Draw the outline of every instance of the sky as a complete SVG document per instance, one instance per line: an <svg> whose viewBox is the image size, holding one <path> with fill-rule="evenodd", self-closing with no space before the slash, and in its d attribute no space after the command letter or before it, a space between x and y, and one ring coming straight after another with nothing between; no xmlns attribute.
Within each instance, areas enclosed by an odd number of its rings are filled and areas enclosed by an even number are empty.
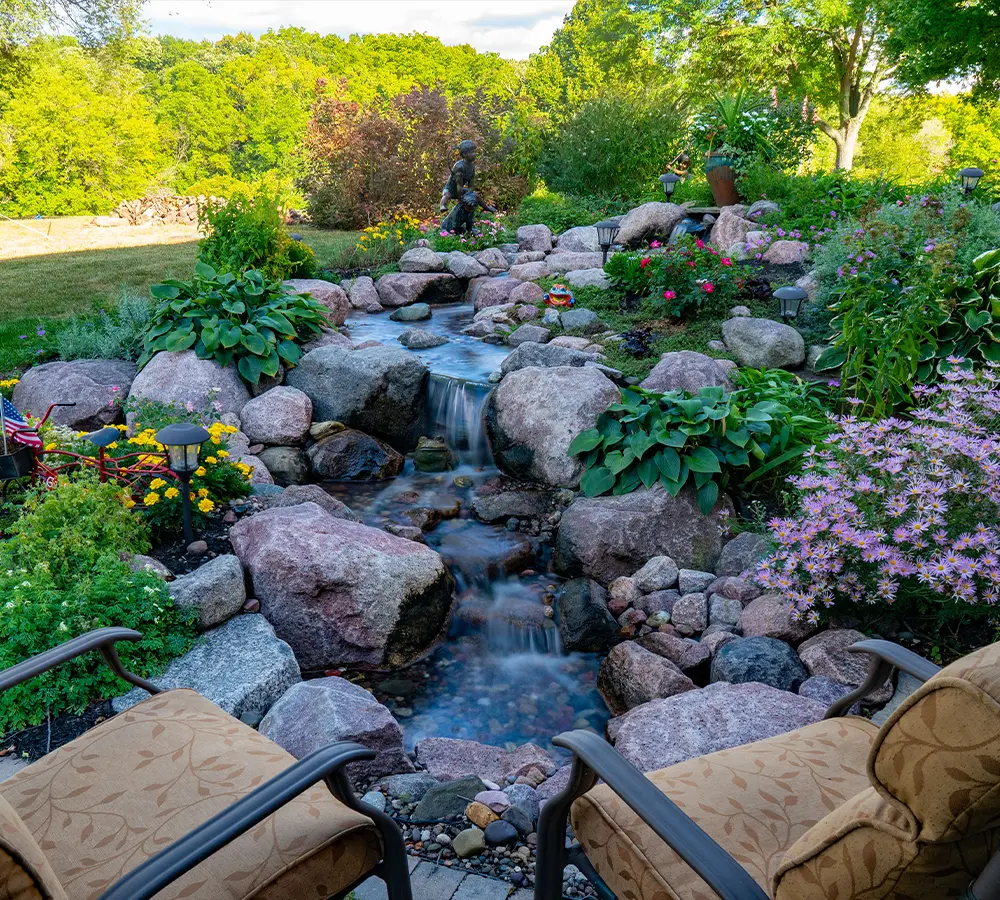
<svg viewBox="0 0 1000 900"><path fill-rule="evenodd" d="M444 44L469 44L479 51L491 51L511 59L524 59L547 43L573 5L573 0L147 0L143 11L153 34L167 34L183 38L216 40L224 35L245 31L256 35L285 26L295 26L323 34L334 33L346 38L351 34L422 32L440 38Z"/></svg>

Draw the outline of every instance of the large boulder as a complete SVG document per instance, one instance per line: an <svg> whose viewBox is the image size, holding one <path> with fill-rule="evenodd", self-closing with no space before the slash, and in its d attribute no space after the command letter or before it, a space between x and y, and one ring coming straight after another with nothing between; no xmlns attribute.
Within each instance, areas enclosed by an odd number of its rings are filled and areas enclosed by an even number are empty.
<svg viewBox="0 0 1000 900"><path fill-rule="evenodd" d="M507 337L508 345L512 347L516 347L523 343L528 342L539 344L543 344L547 342L551 336L551 330L542 326L528 323L521 325L512 333Z"/></svg>
<svg viewBox="0 0 1000 900"><path fill-rule="evenodd" d="M220 367L214 360L200 360L192 349L178 352L158 352L133 379L128 395L131 401L147 400L152 402L182 406L190 404L196 409L204 409L212 403L220 416L229 413L239 414L250 399L249 391L237 373L235 366Z"/></svg>
<svg viewBox="0 0 1000 900"><path fill-rule="evenodd" d="M696 685L672 661L647 649L635 641L626 641L615 646L602 663L597 680L597 687L613 715L618 715L654 699L668 697L694 689Z"/></svg>
<svg viewBox="0 0 1000 900"><path fill-rule="evenodd" d="M724 367L717 360L697 352L684 350L665 353L649 374L641 383L642 388L659 392L682 390L695 394L702 388L720 386L729 391L733 386Z"/></svg>
<svg viewBox="0 0 1000 900"><path fill-rule="evenodd" d="M427 247L414 247L404 252L398 262L400 271L406 273L415 272L419 273L444 271L445 262L436 252Z"/></svg>
<svg viewBox="0 0 1000 900"><path fill-rule="evenodd" d="M565 252L557 251L548 255L545 260L550 274L555 275L572 271L603 267L603 253L579 252Z"/></svg>
<svg viewBox="0 0 1000 900"><path fill-rule="evenodd" d="M533 282L522 282L513 289L508 296L508 301L517 304L533 304L544 299L545 293L540 286Z"/></svg>
<svg viewBox="0 0 1000 900"><path fill-rule="evenodd" d="M663 239L669 237L675 226L683 220L687 211L677 204L662 202L650 202L630 210L620 223L617 242L627 247L637 247L657 237Z"/></svg>
<svg viewBox="0 0 1000 900"><path fill-rule="evenodd" d="M593 226L578 226L569 229L559 236L556 243L556 247L559 252L572 252L595 253L600 251L600 247L597 229Z"/></svg>
<svg viewBox="0 0 1000 900"><path fill-rule="evenodd" d="M760 560L771 553L772 545L768 537L754 532L742 532L726 543L716 569L716 574L720 576L741 576L744 572L753 571Z"/></svg>
<svg viewBox="0 0 1000 900"><path fill-rule="evenodd" d="M403 734L391 712L362 687L340 677L325 677L302 682L292 686L267 713L258 730L298 759L338 741L354 741L377 752L375 759L350 764L347 771L355 777L370 778L414 771L413 765L403 746Z"/></svg>
<svg viewBox="0 0 1000 900"><path fill-rule="evenodd" d="M578 269L566 272L563 279L566 283L574 287L595 287L606 289L610 287L611 283L603 268L595 267L590 268Z"/></svg>
<svg viewBox="0 0 1000 900"><path fill-rule="evenodd" d="M289 645L277 637L273 628L263 616L246 613L204 633L192 649L169 664L164 672L152 679L163 689L191 688L235 718L258 719L294 684L301 680L299 665ZM120 713L149 697L145 690L135 688L112 701L113 712Z"/></svg>
<svg viewBox="0 0 1000 900"><path fill-rule="evenodd" d="M741 365L756 368L794 368L802 365L805 359L805 345L802 335L793 327L768 319L733 317L722 324L723 337L727 347Z"/></svg>
<svg viewBox="0 0 1000 900"><path fill-rule="evenodd" d="M279 386L270 389L247 403L240 412L241 430L252 443L261 443L269 445L293 445L306 442L312 418L312 400L303 392L293 387Z"/></svg>
<svg viewBox="0 0 1000 900"><path fill-rule="evenodd" d="M824 675L853 688L861 685L867 678L870 661L868 655L849 652L848 648L858 642L866 640L867 636L858 630L843 628L832 628L808 638L798 647L798 654L809 675L815 676ZM892 694L891 678L869 696L871 702L886 702Z"/></svg>
<svg viewBox="0 0 1000 900"><path fill-rule="evenodd" d="M349 428L323 438L308 448L307 453L311 467L316 476L324 480L358 480L365 481L380 480L396 476L402 471L405 460L403 456L387 444L362 432Z"/></svg>
<svg viewBox="0 0 1000 900"><path fill-rule="evenodd" d="M335 420L397 444L408 445L415 440L423 417L428 370L416 356L400 348L378 346L349 351L332 347L307 353L287 377L288 384L301 390L312 399L315 418L320 421Z"/></svg>
<svg viewBox="0 0 1000 900"><path fill-rule="evenodd" d="M98 359L48 363L30 368L21 377L13 391L13 403L21 413L42 417L52 403L75 402L74 407L58 407L52 411L50 422L85 431L97 430L122 419L120 403L127 396L136 376L136 365L123 360L102 360Z"/></svg>
<svg viewBox="0 0 1000 900"><path fill-rule="evenodd" d="M488 399L485 413L487 432L494 458L502 470L519 478L556 486L575 487L579 482L581 466L577 459L567 455L568 446L579 433L594 426L597 416L620 397L618 389L605 375L593 368L526 368L507 374Z"/></svg>
<svg viewBox="0 0 1000 900"><path fill-rule="evenodd" d="M693 489L683 489L675 499L658 484L649 489L640 489L629 494L591 498L579 497L565 510L560 521L554 559L555 571L568 575L584 574L605 585L621 575L630 575L653 556L669 556L680 568L705 570L712 568L721 551L720 521L717 511L706 517L698 508Z"/></svg>
<svg viewBox="0 0 1000 900"><path fill-rule="evenodd" d="M509 277L497 277L493 278L482 279L472 284L471 289L474 308L477 312L485 308L504 305L511 302L511 295L523 282L517 279Z"/></svg>
<svg viewBox="0 0 1000 900"><path fill-rule="evenodd" d="M384 275L374 284L382 307L398 307L417 302L438 303L456 302L462 299L463 283L450 273L433 273L401 272Z"/></svg>
<svg viewBox="0 0 1000 900"><path fill-rule="evenodd" d="M356 522L360 520L347 505L329 494L319 484L291 485L276 493L265 495L262 499L262 504L265 509L294 506L309 502L315 503L322 509L335 518L343 518Z"/></svg>
<svg viewBox="0 0 1000 900"><path fill-rule="evenodd" d="M545 224L535 224L518 227L516 235L519 251L534 251L549 252L553 245L552 241L553 237L550 229Z"/></svg>
<svg viewBox="0 0 1000 900"><path fill-rule="evenodd" d="M724 208L712 227L709 240L712 245L718 250L725 253L735 244L746 244L748 233L758 227L756 223L745 218L732 208Z"/></svg>
<svg viewBox="0 0 1000 900"><path fill-rule="evenodd" d="M415 748L417 763L436 779L446 782L472 775L502 785L507 778L525 775L533 768L537 768L544 773L555 768L553 760L543 749L529 742L512 750L482 744L468 740L434 737L418 741Z"/></svg>
<svg viewBox="0 0 1000 900"><path fill-rule="evenodd" d="M564 583L557 599L558 623L563 651L569 652L605 652L617 641L619 628L615 620L608 611L608 595L606 590L594 581L586 578L577 578Z"/></svg>
<svg viewBox="0 0 1000 900"><path fill-rule="evenodd" d="M763 260L768 263L779 265L787 265L800 263L804 261L808 254L809 246L807 242L791 240L779 240L773 242L763 254Z"/></svg>
<svg viewBox="0 0 1000 900"><path fill-rule="evenodd" d="M290 293L308 294L327 308L331 324L339 326L344 323L351 310L351 304L347 294L341 286L321 279L292 279L281 283Z"/></svg>
<svg viewBox="0 0 1000 900"><path fill-rule="evenodd" d="M797 646L817 630L817 626L810 623L805 616L795 616L792 604L779 594L769 593L756 598L747 605L740 616L740 627L745 637L763 637L774 638Z"/></svg>
<svg viewBox="0 0 1000 900"><path fill-rule="evenodd" d="M199 615L199 628L206 629L218 625L240 612L246 600L246 593L243 568L238 559L229 553L217 557L205 563L189 574L180 576L168 584L168 591L176 607L197 609Z"/></svg>
<svg viewBox="0 0 1000 900"><path fill-rule="evenodd" d="M793 648L782 640L766 637L747 637L725 644L712 659L711 676L713 682L743 683L754 682L765 684L782 690L795 692L809 674Z"/></svg>
<svg viewBox="0 0 1000 900"><path fill-rule="evenodd" d="M393 669L408 665L434 642L448 618L454 582L440 555L424 545L358 523L332 517L312 502L294 506L269 509L239 521L229 532L237 556L249 572L255 596L260 600L262 612L275 627L277 633L291 645L302 666L309 669L326 669L342 665Z"/></svg>
<svg viewBox="0 0 1000 900"><path fill-rule="evenodd" d="M549 265L544 261L532 261L512 265L509 271L509 277L516 279L522 282L535 281L544 277L550 274Z"/></svg>
<svg viewBox="0 0 1000 900"><path fill-rule="evenodd" d="M515 350L506 357L501 364L501 372L505 376L523 369L532 368L581 367L595 358L591 354L552 343L543 344L535 342L524 342L517 346ZM556 338L557 343L562 338Z"/></svg>
<svg viewBox="0 0 1000 900"><path fill-rule="evenodd" d="M474 259L491 272L496 271L506 271L509 267L509 262L503 251L495 247L491 247L473 254Z"/></svg>
<svg viewBox="0 0 1000 900"><path fill-rule="evenodd" d="M310 468L308 458L300 446L269 446L260 451L259 458L275 485L302 485L310 480Z"/></svg>
<svg viewBox="0 0 1000 900"><path fill-rule="evenodd" d="M346 282L349 300L352 308L367 312L381 312L382 308L373 279L368 276L359 276L348 283Z"/></svg>
<svg viewBox="0 0 1000 900"><path fill-rule="evenodd" d="M455 277L466 279L488 275L488 269L472 257L460 251L455 251L447 254L447 268Z"/></svg>
<svg viewBox="0 0 1000 900"><path fill-rule="evenodd" d="M822 719L826 710L825 704L762 684L738 684L717 683L697 691L690 691L665 699L657 699L636 708L608 724L616 750L641 771L653 771L702 755L772 737L804 727Z"/></svg>

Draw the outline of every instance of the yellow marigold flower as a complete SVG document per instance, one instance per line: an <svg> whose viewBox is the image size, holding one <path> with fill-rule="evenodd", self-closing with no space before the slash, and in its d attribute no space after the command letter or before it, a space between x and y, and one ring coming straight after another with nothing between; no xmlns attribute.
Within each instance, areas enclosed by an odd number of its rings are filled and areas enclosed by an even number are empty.
<svg viewBox="0 0 1000 900"><path fill-rule="evenodd" d="M161 478L155 478L150 484L150 488L155 491L166 486L166 481Z"/></svg>
<svg viewBox="0 0 1000 900"><path fill-rule="evenodd" d="M218 460L215 456L208 456L205 461L209 464L213 464L211 465L217 464Z"/></svg>
<svg viewBox="0 0 1000 900"><path fill-rule="evenodd" d="M118 442L117 441L110 443L108 446L109 449L116 449L118 446Z"/></svg>
<svg viewBox="0 0 1000 900"><path fill-rule="evenodd" d="M144 504L148 507L152 507L159 501L160 497L158 493L154 492L150 492L145 496L143 500Z"/></svg>
<svg viewBox="0 0 1000 900"><path fill-rule="evenodd" d="M174 487L168 487L164 493L164 496L168 499L173 499L177 497L180 492L178 488Z"/></svg>
<svg viewBox="0 0 1000 900"><path fill-rule="evenodd" d="M202 488L198 490L197 494L199 498L206 498L209 496L209 492L207 488Z"/></svg>
<svg viewBox="0 0 1000 900"><path fill-rule="evenodd" d="M56 449L57 445L56 443L52 442L45 445L45 451L51 451Z"/></svg>
<svg viewBox="0 0 1000 900"><path fill-rule="evenodd" d="M225 450L220 450L215 454L219 457L226 458L230 456L229 452Z"/></svg>
<svg viewBox="0 0 1000 900"><path fill-rule="evenodd" d="M208 473L204 466L200 466L195 470L194 475L199 477L203 477Z"/></svg>
<svg viewBox="0 0 1000 900"><path fill-rule="evenodd" d="M124 505L127 509L131 509L136 505L134 500L130 498L124 501Z"/></svg>
<svg viewBox="0 0 1000 900"><path fill-rule="evenodd" d="M206 498L201 500L198 504L198 508L201 512L206 514L211 512L215 509L215 504L211 500Z"/></svg>

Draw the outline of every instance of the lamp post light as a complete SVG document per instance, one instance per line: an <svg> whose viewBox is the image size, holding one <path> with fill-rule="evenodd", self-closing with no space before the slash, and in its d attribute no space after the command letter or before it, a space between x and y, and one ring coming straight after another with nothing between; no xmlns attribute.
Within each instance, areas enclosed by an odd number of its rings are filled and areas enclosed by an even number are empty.
<svg viewBox="0 0 1000 900"><path fill-rule="evenodd" d="M610 220L607 220L596 223L596 227L598 234L598 241L603 253L603 264L606 264L608 253L618 235L620 229L617 222Z"/></svg>
<svg viewBox="0 0 1000 900"><path fill-rule="evenodd" d="M106 481L108 473L106 462L106 448L121 438L121 432L113 426L108 426L104 428L86 435L85 439L98 448L98 467L99 479L102 483Z"/></svg>
<svg viewBox="0 0 1000 900"><path fill-rule="evenodd" d="M677 184L684 179L672 172L668 172L668 173L661 175L658 180L660 181L663 187L665 195L669 199L673 194Z"/></svg>
<svg viewBox="0 0 1000 900"><path fill-rule="evenodd" d="M975 188L978 182L985 174L982 169L974 167L967 167L960 170L958 174L960 178L962 188L966 196L969 196Z"/></svg>
<svg viewBox="0 0 1000 900"><path fill-rule="evenodd" d="M803 289L795 286L785 286L774 291L773 296L779 300L779 311L783 321L787 322L797 317L802 303L808 296L807 292Z"/></svg>
<svg viewBox="0 0 1000 900"><path fill-rule="evenodd" d="M190 544L194 539L191 517L190 481L199 465L199 455L201 446L210 436L207 430L197 425L189 423L179 423L166 426L155 435L155 440L166 447L169 468L183 484L182 499L184 536L186 543Z"/></svg>

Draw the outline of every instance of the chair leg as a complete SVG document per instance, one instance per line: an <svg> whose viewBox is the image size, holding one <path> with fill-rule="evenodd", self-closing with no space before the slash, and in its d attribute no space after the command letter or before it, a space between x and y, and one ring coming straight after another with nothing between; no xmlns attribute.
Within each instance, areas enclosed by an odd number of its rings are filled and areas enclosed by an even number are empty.
<svg viewBox="0 0 1000 900"><path fill-rule="evenodd" d="M573 802L593 787L597 780L597 774L578 757L574 757L568 786L560 793L546 802L539 817L538 830L538 843L534 900L553 900L562 896L563 871L568 863L568 850L566 844L566 830L569 812Z"/></svg>

